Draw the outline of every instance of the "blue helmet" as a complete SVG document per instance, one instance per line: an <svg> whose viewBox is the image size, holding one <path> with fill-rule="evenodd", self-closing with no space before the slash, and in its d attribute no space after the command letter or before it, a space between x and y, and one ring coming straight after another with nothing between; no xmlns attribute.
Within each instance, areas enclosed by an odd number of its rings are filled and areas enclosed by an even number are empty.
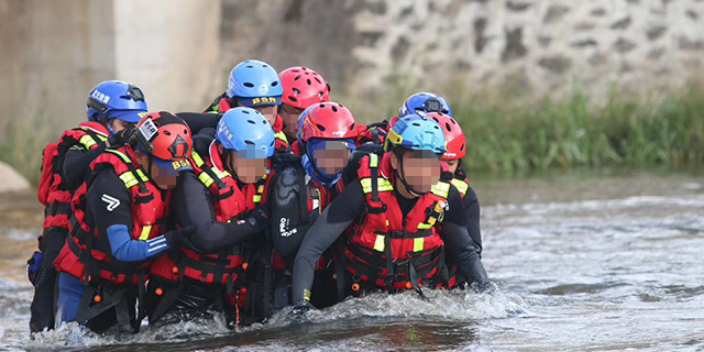
<svg viewBox="0 0 704 352"><path fill-rule="evenodd" d="M246 60L234 67L230 73L226 95L230 98L236 98L241 105L252 107L258 106L277 105L281 105L281 97L283 93L283 89L278 74L275 69L268 64L264 62L256 60Z"/></svg>
<svg viewBox="0 0 704 352"><path fill-rule="evenodd" d="M218 124L216 132L216 139L224 148L238 152L238 157L261 159L273 157L275 147L275 139L273 129L271 125L261 113L253 109L244 107L238 107L229 110L224 113Z"/></svg>
<svg viewBox="0 0 704 352"><path fill-rule="evenodd" d="M411 150L429 150L437 154L443 154L446 150L446 142L443 131L436 121L428 118L422 113L415 113L402 118L396 122L387 135L385 141L385 151L389 151L395 147L401 147Z"/></svg>
<svg viewBox="0 0 704 352"><path fill-rule="evenodd" d="M452 117L452 113L450 107L444 98L433 93L425 92L420 92L414 94L407 98L403 104L399 109L399 118L413 114L418 111L422 111L426 113L433 112L441 112Z"/></svg>
<svg viewBox="0 0 704 352"><path fill-rule="evenodd" d="M131 123L135 123L139 122L141 118L140 113L147 112L147 106L142 91L137 87L126 82L115 80L101 82L90 91L87 103L87 116L89 121L98 121L103 117L109 120L116 118Z"/></svg>

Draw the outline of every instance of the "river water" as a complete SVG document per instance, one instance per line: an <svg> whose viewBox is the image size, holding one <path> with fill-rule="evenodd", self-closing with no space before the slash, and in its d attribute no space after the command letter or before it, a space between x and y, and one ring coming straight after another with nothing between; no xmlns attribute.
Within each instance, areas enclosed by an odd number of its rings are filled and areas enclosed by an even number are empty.
<svg viewBox="0 0 704 352"><path fill-rule="evenodd" d="M510 180L477 180L473 184L483 203L482 224L485 246L484 263L498 290L490 295L464 292L429 292L430 302L419 301L412 292L395 296L378 295L349 301L327 310L310 312L304 322L290 320L284 311L267 324L252 327L229 333L221 322L190 322L159 329L145 327L141 333L128 338L94 336L73 326L29 338L28 325L31 290L24 272L24 262L34 246L42 213L30 193L0 196L0 350L180 351L509 351L704 351L704 170L675 173L627 171L579 172Z"/></svg>

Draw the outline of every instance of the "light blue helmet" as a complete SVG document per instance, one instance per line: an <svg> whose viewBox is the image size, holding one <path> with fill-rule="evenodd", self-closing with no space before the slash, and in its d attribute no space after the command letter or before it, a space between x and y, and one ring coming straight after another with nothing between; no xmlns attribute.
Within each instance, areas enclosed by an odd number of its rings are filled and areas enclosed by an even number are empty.
<svg viewBox="0 0 704 352"><path fill-rule="evenodd" d="M436 121L428 118L422 113L415 113L399 119L390 130L385 139L385 151L389 151L396 147L400 147L411 150L428 150L440 155L446 151L446 143L443 131Z"/></svg>
<svg viewBox="0 0 704 352"><path fill-rule="evenodd" d="M283 89L278 74L275 69L268 64L264 62L256 60L246 60L234 67L230 73L226 95L230 98L237 98L241 105L250 107L272 105L280 105Z"/></svg>
<svg viewBox="0 0 704 352"><path fill-rule="evenodd" d="M407 98L403 105L399 109L399 118L421 111L426 113L433 112L441 112L452 117L452 112L446 100L442 97L436 94L427 92L420 92L414 94Z"/></svg>
<svg viewBox="0 0 704 352"><path fill-rule="evenodd" d="M101 82L90 91L87 103L87 116L89 121L99 121L104 115L108 119L118 118L129 123L135 123L139 122L141 118L140 113L147 112L147 106L142 91L137 87L126 82L115 80Z"/></svg>
<svg viewBox="0 0 704 352"><path fill-rule="evenodd" d="M224 113L218 124L216 132L216 139L224 148L238 152L238 157L257 159L263 159L273 157L275 146L275 140L273 128L263 115L254 109L243 107L238 107L229 110Z"/></svg>

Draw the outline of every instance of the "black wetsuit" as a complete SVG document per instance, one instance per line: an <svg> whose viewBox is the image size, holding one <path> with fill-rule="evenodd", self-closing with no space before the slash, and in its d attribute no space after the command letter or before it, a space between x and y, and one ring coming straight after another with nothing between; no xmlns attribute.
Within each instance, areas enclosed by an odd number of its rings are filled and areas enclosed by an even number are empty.
<svg viewBox="0 0 704 352"><path fill-rule="evenodd" d="M360 182L357 180L346 186L344 190L321 215L309 230L300 248L294 264L293 289L293 302L299 304L305 300L306 292L313 285L314 269L318 259L325 250L332 245L351 223L362 218L365 210L365 196ZM460 272L472 282L476 282L484 287L489 281L485 271L472 240L467 232L464 209L459 191L455 187L451 187L448 197L449 210L446 212L442 227L441 235L448 249L448 254L453 257L458 264ZM408 213L417 202L418 198L408 199L395 193L403 213Z"/></svg>

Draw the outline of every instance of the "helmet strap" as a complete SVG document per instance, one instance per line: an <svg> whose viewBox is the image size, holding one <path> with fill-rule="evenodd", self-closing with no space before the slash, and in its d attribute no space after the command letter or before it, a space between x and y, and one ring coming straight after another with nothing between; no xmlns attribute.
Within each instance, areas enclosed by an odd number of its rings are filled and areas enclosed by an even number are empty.
<svg viewBox="0 0 704 352"><path fill-rule="evenodd" d="M110 124L110 120L108 120L107 115L105 112L104 114L100 115L99 120L100 123L105 126L108 131L111 134L109 135L113 135L116 133L113 129Z"/></svg>

